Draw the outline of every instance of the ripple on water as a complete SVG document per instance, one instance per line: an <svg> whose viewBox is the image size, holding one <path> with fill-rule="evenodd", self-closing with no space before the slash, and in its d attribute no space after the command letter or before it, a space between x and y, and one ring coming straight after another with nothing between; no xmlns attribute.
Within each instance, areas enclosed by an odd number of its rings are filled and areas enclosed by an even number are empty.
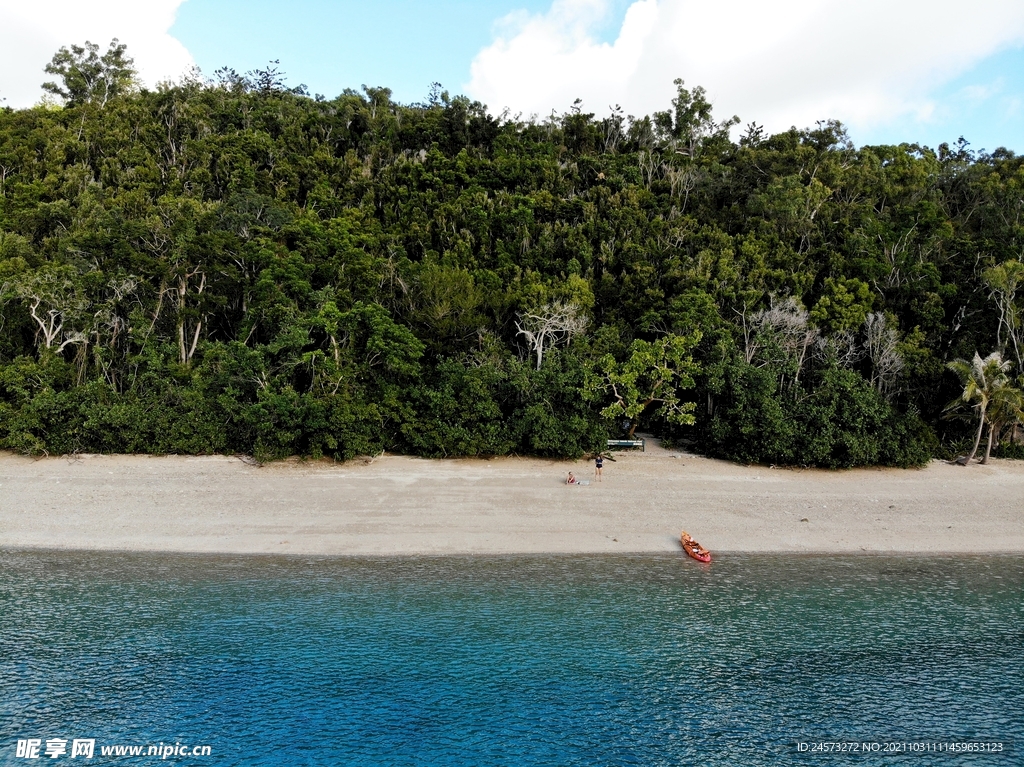
<svg viewBox="0 0 1024 767"><path fill-rule="evenodd" d="M1021 736L1024 690L1024 558L722 556L711 568L670 556L367 558L225 557L6 551L0 556L0 764L15 764L14 741L29 737L96 737L98 744L176 742L211 744L216 765L385 764L447 765L764 765L802 761L792 745L800 737L892 738Z"/></svg>

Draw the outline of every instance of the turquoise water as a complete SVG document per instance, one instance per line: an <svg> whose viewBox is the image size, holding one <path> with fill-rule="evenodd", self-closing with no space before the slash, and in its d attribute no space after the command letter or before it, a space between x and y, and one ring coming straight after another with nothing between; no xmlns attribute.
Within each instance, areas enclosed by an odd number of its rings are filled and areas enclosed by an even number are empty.
<svg viewBox="0 0 1024 767"><path fill-rule="evenodd" d="M167 763L216 765L531 765L1022 764L1024 738L1024 557L852 557L724 555L708 567L679 556L478 557L361 559L202 556L0 551L0 764L43 764L16 756L17 740L67 738L69 752L45 763L156 764L158 756L102 756L99 748L113 744L209 744L210 757L168 756ZM796 743L839 739L889 741L996 739L1007 744L1002 755L815 755L797 752ZM69 760L72 738L95 738L95 758Z"/></svg>

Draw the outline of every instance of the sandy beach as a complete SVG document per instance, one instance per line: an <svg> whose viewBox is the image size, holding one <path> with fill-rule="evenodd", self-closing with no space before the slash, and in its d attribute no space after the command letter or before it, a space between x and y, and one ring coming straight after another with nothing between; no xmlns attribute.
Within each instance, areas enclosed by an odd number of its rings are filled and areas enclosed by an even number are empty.
<svg viewBox="0 0 1024 767"><path fill-rule="evenodd" d="M863 469L836 472L741 466L651 446L647 453L623 453L606 465L602 483L594 481L592 463L519 458L431 460L389 455L345 463L288 461L257 467L234 457L83 456L37 459L0 452L0 548L26 548L339 555L642 552L679 551L678 532L684 527L712 551L873 552L1024 552L1024 461L1001 461L964 468L935 461L921 470ZM570 469L591 485L572 487L563 482Z"/></svg>

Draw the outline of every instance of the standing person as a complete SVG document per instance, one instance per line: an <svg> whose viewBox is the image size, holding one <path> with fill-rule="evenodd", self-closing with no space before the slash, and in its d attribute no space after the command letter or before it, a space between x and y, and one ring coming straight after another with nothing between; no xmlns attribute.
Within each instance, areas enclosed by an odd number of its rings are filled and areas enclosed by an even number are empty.
<svg viewBox="0 0 1024 767"><path fill-rule="evenodd" d="M603 463L604 459L600 454L595 457L595 473L596 481L601 481L602 475Z"/></svg>

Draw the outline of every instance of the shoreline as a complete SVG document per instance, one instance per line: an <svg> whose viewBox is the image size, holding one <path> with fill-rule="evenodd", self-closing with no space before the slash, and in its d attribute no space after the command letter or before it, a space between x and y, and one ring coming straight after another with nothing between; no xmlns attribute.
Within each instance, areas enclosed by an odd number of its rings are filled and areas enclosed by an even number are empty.
<svg viewBox="0 0 1024 767"><path fill-rule="evenodd" d="M158 556L172 558L194 558L204 560L241 557L256 560L345 561L468 559L512 559L587 558L608 557L613 558L648 557L679 558L686 563L691 561L681 549L674 551L547 551L519 552L515 551L439 552L314 553L259 551L205 551L166 549L124 548L89 548L26 546L7 546L0 544L0 555L36 554L41 555L77 554ZM1024 558L1024 550L991 550L965 553L956 551L926 550L861 550L855 551L807 550L792 551L752 550L716 550L711 563L692 562L694 566L712 564L721 560L747 556L764 557L778 556L788 559L811 559L827 557L845 559L948 559L952 560L973 559Z"/></svg>
<svg viewBox="0 0 1024 767"><path fill-rule="evenodd" d="M606 464L602 483L594 480L592 463L524 458L425 459L390 455L346 462L288 460L256 468L235 457L88 455L38 460L0 452L0 548L7 550L59 550L339 556L574 554L681 552L677 536L683 527L714 553L867 554L1024 554L1024 462L1007 460L961 468L935 460L922 469L854 469L834 471L743 466L649 445L648 453L622 453ZM568 470L592 484L573 488L563 483Z"/></svg>

